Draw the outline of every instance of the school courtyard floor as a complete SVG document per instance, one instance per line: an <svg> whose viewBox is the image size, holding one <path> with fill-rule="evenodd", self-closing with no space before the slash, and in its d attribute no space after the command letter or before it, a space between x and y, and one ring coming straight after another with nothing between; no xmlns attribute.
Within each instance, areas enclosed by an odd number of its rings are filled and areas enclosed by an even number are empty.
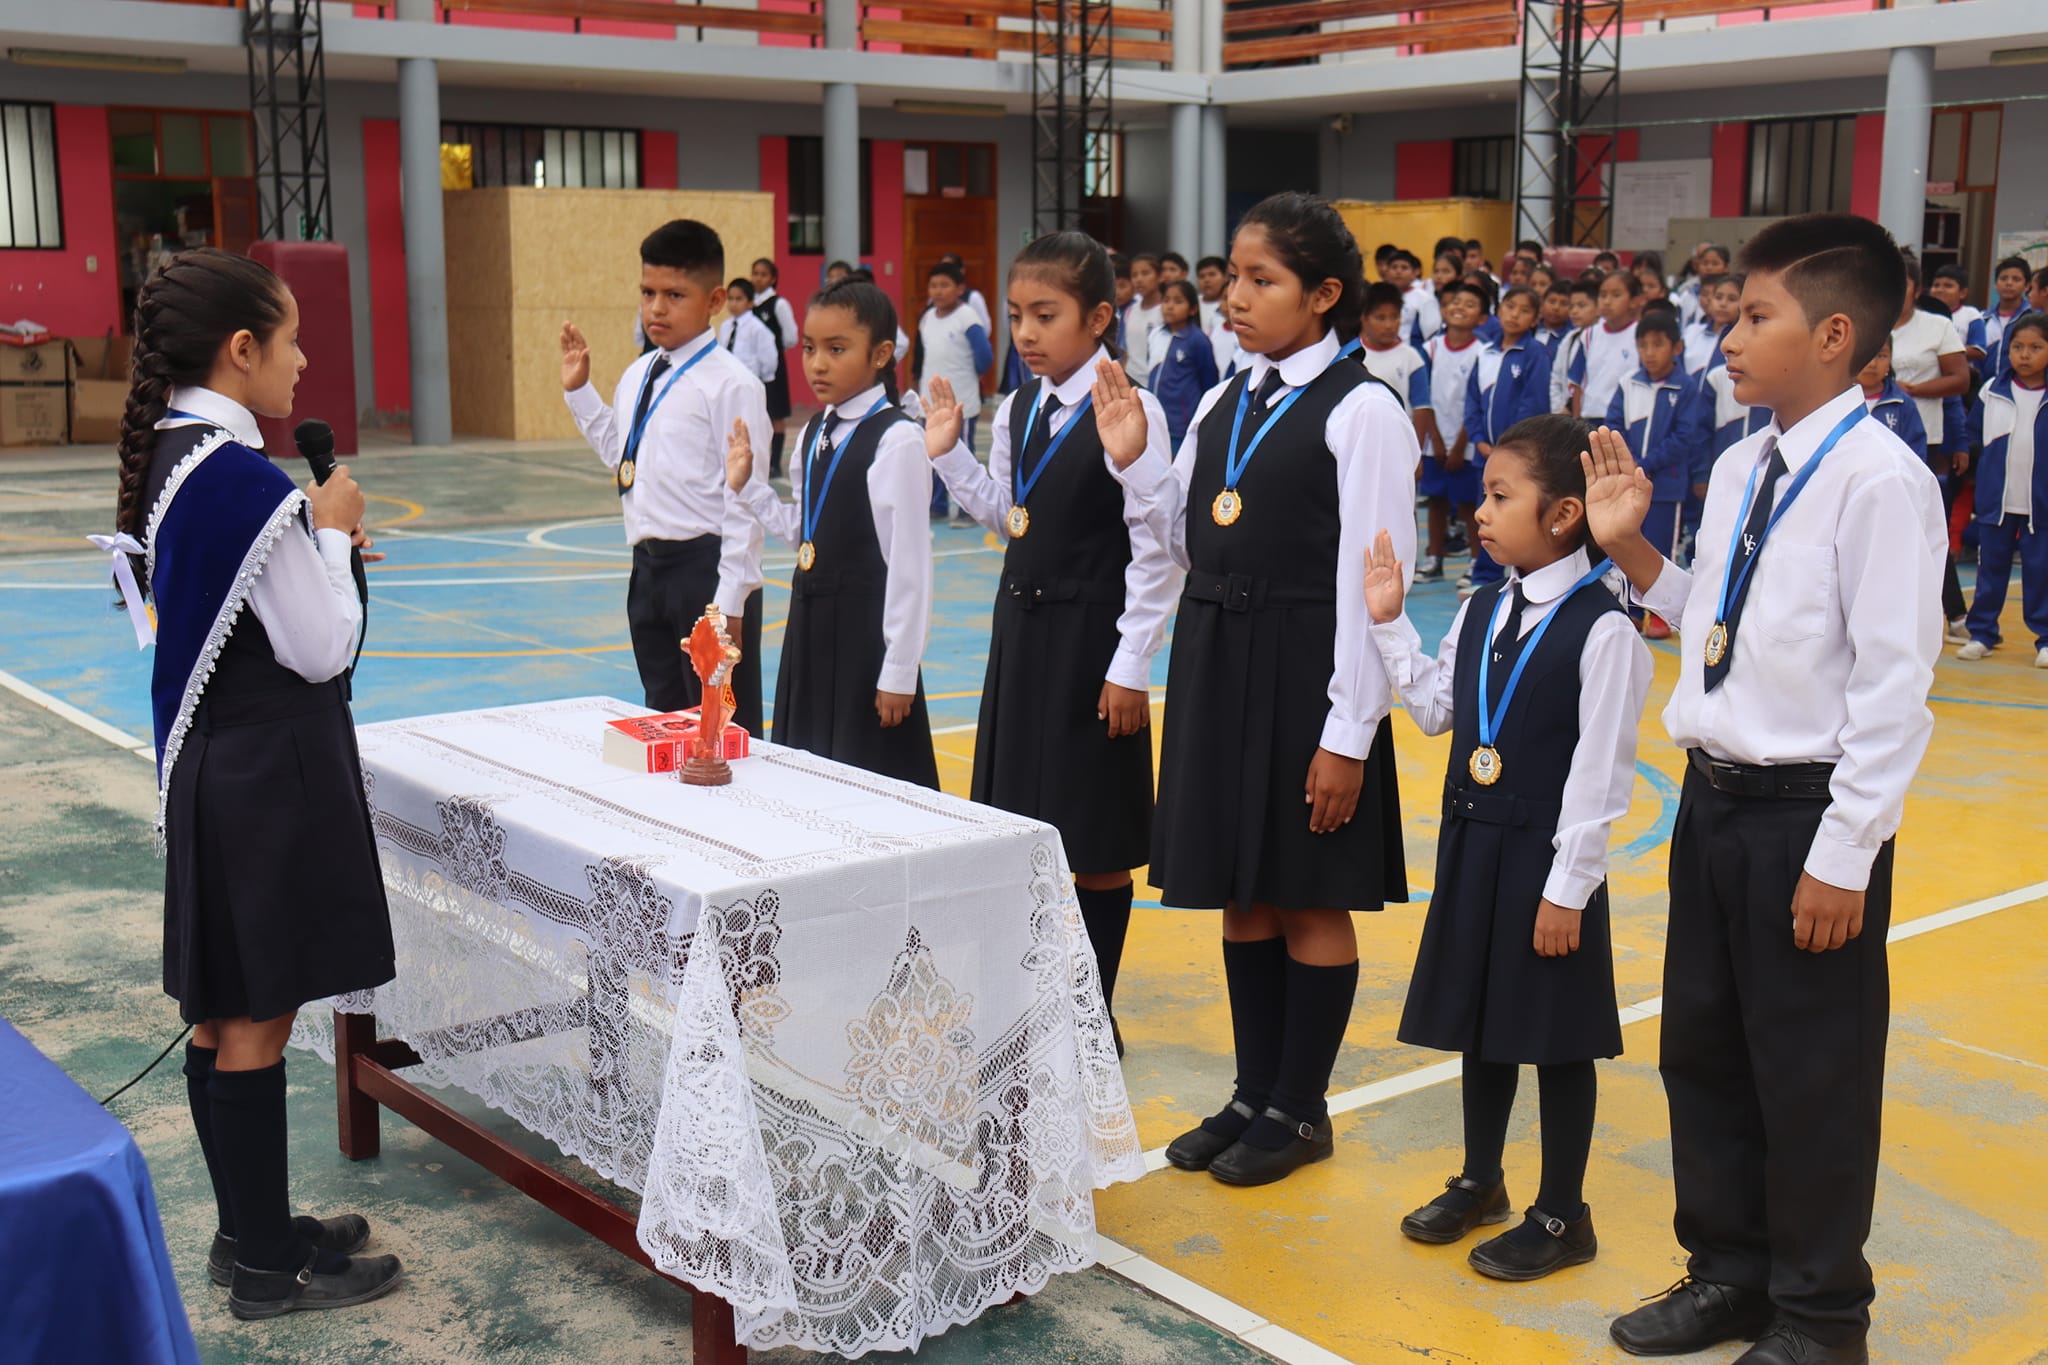
<svg viewBox="0 0 2048 1365"><path fill-rule="evenodd" d="M1413 901L1357 920L1364 961L1359 998L1333 1087L1338 1156L1274 1189L1238 1190L1164 1167L1157 1150L1226 1095L1232 1071L1214 916L1139 905L1119 992L1128 1084L1153 1171L1098 1196L1103 1264L925 1344L919 1360L957 1362L1449 1361L1509 1365L1624 1360L1605 1338L1608 1317L1679 1278L1657 1050L1666 855L1681 765L1657 714L1678 670L1675 646L1660 644L1633 808L1614 838L1614 936L1627 1054L1602 1068L1602 1104L1588 1187L1603 1242L1597 1262L1532 1285L1497 1285L1469 1272L1462 1247L1426 1248L1402 1240L1395 1224L1460 1165L1457 1062L1392 1039L1427 897L1445 745L1395 719ZM2035 671L2014 601L2005 649L1976 665L1944 659L1935 684L1937 729L1900 837L1884 1163L1870 1254L1880 1283L1872 1352L1888 1365L2048 1363L2048 671ZM0 454L0 1011L96 1096L134 1075L178 1030L175 1008L158 987L161 867L152 856L147 667L80 537L111 524L111 461L103 451ZM308 1054L291 1057L294 1191L320 1210L361 1209L409 1269L402 1289L373 1308L236 1324L201 1268L213 1211L174 1059L113 1105L146 1153L203 1355L213 1362L673 1361L688 1354L688 1295L584 1236L401 1121L386 1118L383 1157L353 1165L336 1151L331 1072ZM627 558L609 480L585 451L479 443L433 452L383 445L354 462L390 561L371 569L370 638L355 689L359 721L588 693L639 696L623 618ZM978 530L937 529L939 603L925 675L947 788L966 790L998 544ZM1526 1203L1536 1188L1534 1081L1525 1085L1508 1159L1510 1193ZM1413 606L1425 637L1441 635L1457 605L1449 583L1419 588ZM768 650L776 651L791 554L771 545Z"/></svg>

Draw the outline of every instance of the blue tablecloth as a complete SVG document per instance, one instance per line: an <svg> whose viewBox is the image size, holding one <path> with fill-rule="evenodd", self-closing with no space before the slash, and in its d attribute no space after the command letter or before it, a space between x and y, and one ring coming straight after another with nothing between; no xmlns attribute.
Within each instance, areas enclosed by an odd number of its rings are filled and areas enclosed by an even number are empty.
<svg viewBox="0 0 2048 1365"><path fill-rule="evenodd" d="M0 1017L0 1357L10 1362L193 1362L200 1359L168 1256L147 1165L126 1129Z"/></svg>

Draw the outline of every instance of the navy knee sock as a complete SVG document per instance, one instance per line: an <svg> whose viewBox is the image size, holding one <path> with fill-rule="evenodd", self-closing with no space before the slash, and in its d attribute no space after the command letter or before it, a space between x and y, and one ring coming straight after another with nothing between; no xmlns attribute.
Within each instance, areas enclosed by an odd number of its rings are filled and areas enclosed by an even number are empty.
<svg viewBox="0 0 2048 1365"><path fill-rule="evenodd" d="M221 1234L230 1237L236 1236L236 1224L214 1141L211 1108L208 1086L215 1069L217 1049L203 1048L195 1042L188 1042L183 1070L187 1083L188 1107L217 1203L218 1228Z"/></svg>
<svg viewBox="0 0 2048 1365"><path fill-rule="evenodd" d="M1077 887L1076 892L1082 917L1090 939L1098 969L1105 1006L1113 1011L1113 997L1131 917L1134 888L1131 883L1120 887L1099 890Z"/></svg>
<svg viewBox="0 0 2048 1365"><path fill-rule="evenodd" d="M1288 957L1285 966L1284 1032L1279 1065L1269 1104L1297 1122L1318 1123L1327 1118L1326 1092L1352 1009L1360 969L1357 961L1337 966L1309 965ZM1242 1140L1250 1145L1277 1152L1296 1136L1295 1129L1261 1114L1247 1130Z"/></svg>
<svg viewBox="0 0 2048 1365"><path fill-rule="evenodd" d="M300 1269L309 1251L294 1226L288 1188L285 1066L282 1060L272 1066L248 1071L231 1071L215 1067L208 1085L214 1144L238 1235L237 1262L254 1270L283 1271Z"/></svg>
<svg viewBox="0 0 2048 1365"><path fill-rule="evenodd" d="M1223 954L1237 1070L1233 1098L1257 1114L1268 1104L1278 1070L1283 1028L1282 1001L1286 983L1287 956L1284 938L1253 941L1223 941ZM1203 1122L1203 1127L1232 1141L1241 1136L1250 1121L1228 1107Z"/></svg>

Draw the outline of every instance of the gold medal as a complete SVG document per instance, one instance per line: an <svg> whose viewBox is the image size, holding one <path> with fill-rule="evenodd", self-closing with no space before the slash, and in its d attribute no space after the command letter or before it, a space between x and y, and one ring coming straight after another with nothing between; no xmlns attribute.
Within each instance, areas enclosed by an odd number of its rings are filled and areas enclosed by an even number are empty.
<svg viewBox="0 0 2048 1365"><path fill-rule="evenodd" d="M1220 526L1231 526L1241 517L1243 506L1241 496L1234 488L1225 488L1216 497L1212 505L1212 519Z"/></svg>
<svg viewBox="0 0 2048 1365"><path fill-rule="evenodd" d="M800 570L808 572L814 567L816 560L816 553L814 543L810 541L805 541L800 544L797 556L797 565Z"/></svg>
<svg viewBox="0 0 2048 1365"><path fill-rule="evenodd" d="M1007 517L1007 530L1012 539L1021 538L1027 534L1030 524L1030 517L1026 508L1020 504L1015 504L1010 510Z"/></svg>
<svg viewBox="0 0 2048 1365"><path fill-rule="evenodd" d="M1498 750L1488 744L1474 748L1469 761L1469 770L1474 780L1483 786L1491 786L1499 781L1502 770L1502 761Z"/></svg>
<svg viewBox="0 0 2048 1365"><path fill-rule="evenodd" d="M634 485L636 472L636 463L634 459L629 458L621 461L617 473L618 486L622 489L629 489Z"/></svg>
<svg viewBox="0 0 2048 1365"><path fill-rule="evenodd" d="M1728 626L1722 622L1716 622L1707 635L1704 650L1705 663L1710 667L1718 667L1727 656L1730 642Z"/></svg>

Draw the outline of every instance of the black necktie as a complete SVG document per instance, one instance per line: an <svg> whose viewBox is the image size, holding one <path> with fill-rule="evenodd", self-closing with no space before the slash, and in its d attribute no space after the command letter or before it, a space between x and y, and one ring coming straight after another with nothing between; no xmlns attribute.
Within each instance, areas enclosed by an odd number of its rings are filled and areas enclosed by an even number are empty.
<svg viewBox="0 0 2048 1365"><path fill-rule="evenodd" d="M644 439L643 424L654 397L656 382L671 367L667 354L657 355L651 365L639 396L633 418L632 429L641 431Z"/></svg>
<svg viewBox="0 0 2048 1365"><path fill-rule="evenodd" d="M1053 432L1053 425L1056 414L1062 407L1061 401L1056 394L1048 394L1044 400L1042 424L1034 431L1027 434L1027 447L1034 452L1042 452L1049 445Z"/></svg>
<svg viewBox="0 0 2048 1365"><path fill-rule="evenodd" d="M1493 655L1489 672L1489 695L1487 705L1497 705L1506 687L1507 678L1513 662L1519 655L1521 643L1521 626L1527 601L1519 579L1511 586L1511 606L1505 623L1500 633L1488 643Z"/></svg>
<svg viewBox="0 0 2048 1365"><path fill-rule="evenodd" d="M1731 574L1741 574L1744 566L1762 549L1763 533L1773 509L1775 489L1788 467L1774 437L1770 438L1767 465L1728 570ZM1732 664L1736 632L1744 604L1757 572L1754 568L1733 589L1723 624L1727 633L1727 641L1719 663L1707 665L1704 690L1712 692L1724 681Z"/></svg>
<svg viewBox="0 0 2048 1365"><path fill-rule="evenodd" d="M1276 365L1268 368L1267 372L1254 397L1254 408L1262 415L1285 384Z"/></svg>

